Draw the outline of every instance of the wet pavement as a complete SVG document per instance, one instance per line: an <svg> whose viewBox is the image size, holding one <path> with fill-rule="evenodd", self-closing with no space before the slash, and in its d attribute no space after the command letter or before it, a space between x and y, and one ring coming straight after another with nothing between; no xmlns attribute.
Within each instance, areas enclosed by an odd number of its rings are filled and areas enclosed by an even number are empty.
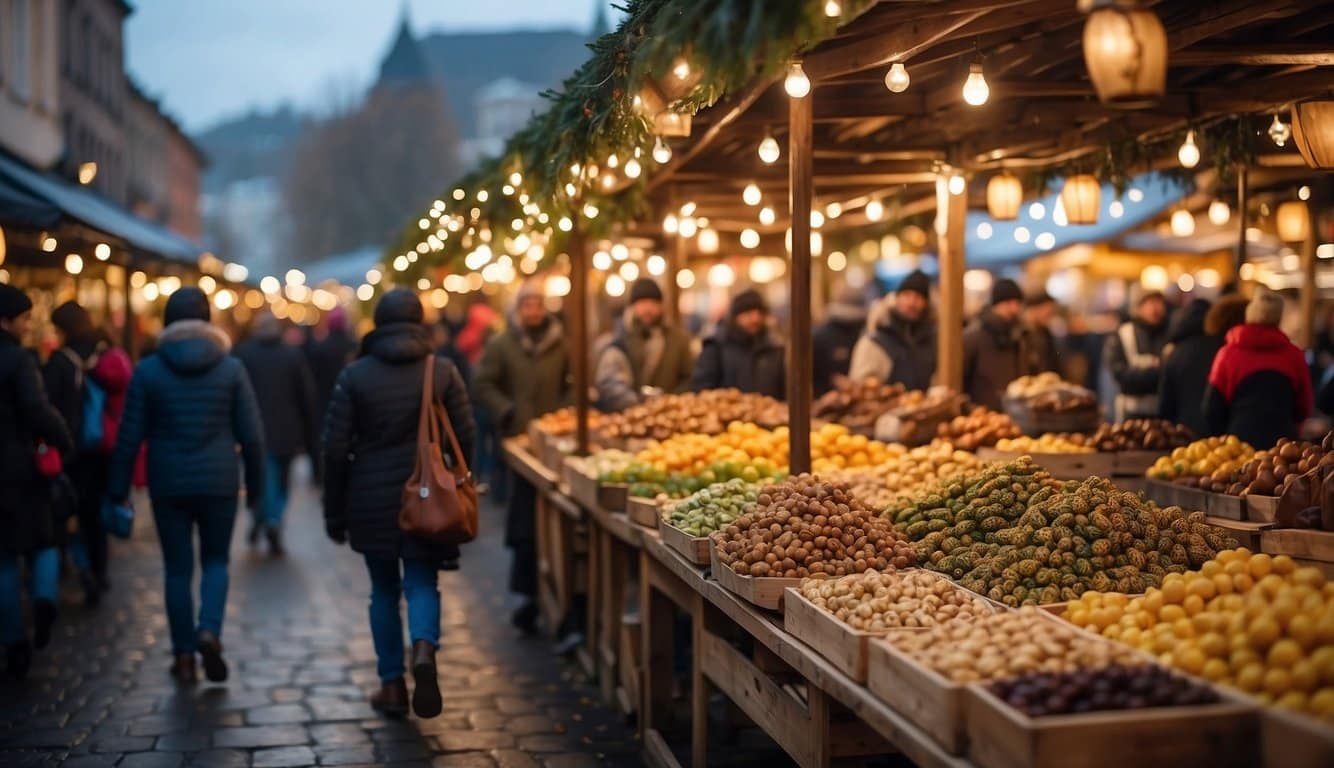
<svg viewBox="0 0 1334 768"><path fill-rule="evenodd" d="M112 591L98 609L86 609L68 578L53 644L37 655L26 683L0 675L0 765L140 768L355 765L524 768L641 765L638 741L624 719L599 702L595 688L574 664L555 657L546 638L521 638L507 623L511 600L505 593L508 554L500 544L502 512L484 505L482 538L465 548L461 571L440 574L443 603L439 675L445 712L435 719L394 721L377 715L365 701L376 682L374 655L366 615L369 584L360 556L326 540L315 495L309 490L294 493L287 526L288 556L276 559L245 545L246 514L239 518L232 553L231 588L223 640L232 674L227 684L180 689L169 678L170 647L161 593L161 562L146 501L140 501L133 540L113 542Z"/></svg>

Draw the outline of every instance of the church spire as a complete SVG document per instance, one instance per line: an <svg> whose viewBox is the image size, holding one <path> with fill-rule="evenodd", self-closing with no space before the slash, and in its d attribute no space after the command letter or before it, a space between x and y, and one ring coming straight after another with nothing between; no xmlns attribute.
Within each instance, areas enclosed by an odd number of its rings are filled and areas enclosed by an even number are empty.
<svg viewBox="0 0 1334 768"><path fill-rule="evenodd" d="M432 79L426 61L412 29L408 3L404 0L401 6L399 26L389 51L381 62L377 85L412 85L429 84Z"/></svg>
<svg viewBox="0 0 1334 768"><path fill-rule="evenodd" d="M608 4L607 0L594 0L594 15L591 33L591 38L596 39L611 32L611 27L608 18L607 12Z"/></svg>

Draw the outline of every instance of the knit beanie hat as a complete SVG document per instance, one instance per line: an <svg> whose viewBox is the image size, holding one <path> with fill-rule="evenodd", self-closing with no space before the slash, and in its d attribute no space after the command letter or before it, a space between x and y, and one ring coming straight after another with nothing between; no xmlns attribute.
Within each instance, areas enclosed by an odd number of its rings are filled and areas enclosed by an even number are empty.
<svg viewBox="0 0 1334 768"><path fill-rule="evenodd" d="M1040 306L1044 304L1051 303L1055 301L1053 297L1044 289L1037 292L1027 297L1026 301L1026 305L1030 307Z"/></svg>
<svg viewBox="0 0 1334 768"><path fill-rule="evenodd" d="M1008 301L1022 301L1024 297L1021 289L1015 281L1007 278L1003 278L996 281L993 286L991 300L992 306Z"/></svg>
<svg viewBox="0 0 1334 768"><path fill-rule="evenodd" d="M749 288L735 295L730 306L730 316L734 318L748 311L757 310L764 312L768 311L767 305L760 293L753 288Z"/></svg>
<svg viewBox="0 0 1334 768"><path fill-rule="evenodd" d="M32 309L33 305L31 301L22 290L8 284L0 284L0 319L9 320L13 319Z"/></svg>
<svg viewBox="0 0 1334 768"><path fill-rule="evenodd" d="M1261 289L1257 291L1250 301L1246 308L1245 319L1247 323L1276 326L1281 322L1284 307L1282 297L1271 291Z"/></svg>
<svg viewBox="0 0 1334 768"><path fill-rule="evenodd" d="M201 290L196 287L183 287L172 293L167 302L164 312L164 325L170 325L175 322L183 320L200 320L206 322L210 321L211 311L207 295Z"/></svg>
<svg viewBox="0 0 1334 768"><path fill-rule="evenodd" d="M88 312L75 301L71 300L63 303L54 309L51 316L52 324L68 337L75 337L90 332L93 328L93 322Z"/></svg>
<svg viewBox="0 0 1334 768"><path fill-rule="evenodd" d="M908 291L916 292L928 300L930 299L930 281L927 275L920 270L914 270L906 276L900 284L898 290L899 292Z"/></svg>
<svg viewBox="0 0 1334 768"><path fill-rule="evenodd" d="M409 289L400 287L390 290L382 296L374 311L373 319L377 327L392 323L422 323L424 319L424 311L420 300L416 293Z"/></svg>
<svg viewBox="0 0 1334 768"><path fill-rule="evenodd" d="M633 304L638 301L643 300L647 300L662 301L664 297L661 289L653 279L646 277L640 277L633 282L629 295L629 303Z"/></svg>
<svg viewBox="0 0 1334 768"><path fill-rule="evenodd" d="M529 278L522 283L516 296L515 301L516 306L527 299L532 298L544 299L545 295L542 283L538 279Z"/></svg>

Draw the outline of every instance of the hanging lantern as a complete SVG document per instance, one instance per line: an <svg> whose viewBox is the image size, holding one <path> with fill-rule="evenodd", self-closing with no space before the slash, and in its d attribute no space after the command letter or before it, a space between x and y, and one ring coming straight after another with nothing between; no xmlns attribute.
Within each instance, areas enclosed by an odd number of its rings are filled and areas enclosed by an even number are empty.
<svg viewBox="0 0 1334 768"><path fill-rule="evenodd" d="M1304 242L1309 236L1310 225L1309 214L1307 204L1299 201L1288 201L1279 205L1276 214L1276 221L1279 238L1283 241L1291 243Z"/></svg>
<svg viewBox="0 0 1334 768"><path fill-rule="evenodd" d="M1153 105L1164 94L1167 63L1167 41L1163 25L1151 10L1114 3L1094 10L1087 18L1083 33L1083 49L1086 68L1099 99L1108 106L1123 108L1141 108Z"/></svg>
<svg viewBox="0 0 1334 768"><path fill-rule="evenodd" d="M1291 118L1292 138L1303 158L1311 168L1325 170L1334 170L1334 100L1325 99L1300 102L1293 107Z"/></svg>
<svg viewBox="0 0 1334 768"><path fill-rule="evenodd" d="M1061 200L1069 225L1088 225L1097 224L1101 189L1098 180L1090 174L1081 174L1067 178L1061 193Z"/></svg>
<svg viewBox="0 0 1334 768"><path fill-rule="evenodd" d="M986 196L988 213L996 220L1013 220L1017 218L1021 204L1023 192L1020 180L1012 174L1007 172L1003 172L992 177L987 184Z"/></svg>

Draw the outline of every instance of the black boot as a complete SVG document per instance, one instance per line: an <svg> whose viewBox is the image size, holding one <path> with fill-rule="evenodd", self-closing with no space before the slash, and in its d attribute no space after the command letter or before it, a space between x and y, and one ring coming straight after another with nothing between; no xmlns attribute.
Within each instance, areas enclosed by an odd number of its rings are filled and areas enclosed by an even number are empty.
<svg viewBox="0 0 1334 768"><path fill-rule="evenodd" d="M284 556L285 550L282 539L281 529L277 526L266 526L265 531L271 555L276 556Z"/></svg>
<svg viewBox="0 0 1334 768"><path fill-rule="evenodd" d="M530 636L536 634L538 628L537 623L539 616L539 610L535 601L529 598L511 615L511 622L522 634Z"/></svg>
<svg viewBox="0 0 1334 768"><path fill-rule="evenodd" d="M420 718L429 719L439 715L442 709L442 701L437 679L436 658L436 648L424 640L418 640L413 643L412 656L412 667L414 679L414 689L412 701L413 712Z"/></svg>
<svg viewBox="0 0 1334 768"><path fill-rule="evenodd" d="M212 632L205 630L199 632L197 642L206 677L211 682L225 682L228 677L228 668L222 656L222 646L217 636Z"/></svg>
<svg viewBox="0 0 1334 768"><path fill-rule="evenodd" d="M51 640L51 630L57 616L57 610L55 604L50 600L37 599L33 604L34 631L33 638L33 646L37 649L45 648Z"/></svg>
<svg viewBox="0 0 1334 768"><path fill-rule="evenodd" d="M100 603L103 590L99 579L90 572L85 572L80 574L80 579L81 585L84 595L84 603L87 608L96 608Z"/></svg>
<svg viewBox="0 0 1334 768"><path fill-rule="evenodd" d="M7 669L9 674L17 680L25 680L30 668L32 659L32 649L27 640L25 639L9 647L7 654Z"/></svg>
<svg viewBox="0 0 1334 768"><path fill-rule="evenodd" d="M260 520L256 519L252 521L247 536L247 541L250 547L257 547L259 543L260 539L264 532L265 526Z"/></svg>
<svg viewBox="0 0 1334 768"><path fill-rule="evenodd" d="M196 661L194 653L176 654L169 671L171 675L179 685L195 685L198 680Z"/></svg>
<svg viewBox="0 0 1334 768"><path fill-rule="evenodd" d="M389 717L398 718L406 716L408 709L408 698L406 684L402 677L382 684L380 690L371 696L370 704L373 709Z"/></svg>

